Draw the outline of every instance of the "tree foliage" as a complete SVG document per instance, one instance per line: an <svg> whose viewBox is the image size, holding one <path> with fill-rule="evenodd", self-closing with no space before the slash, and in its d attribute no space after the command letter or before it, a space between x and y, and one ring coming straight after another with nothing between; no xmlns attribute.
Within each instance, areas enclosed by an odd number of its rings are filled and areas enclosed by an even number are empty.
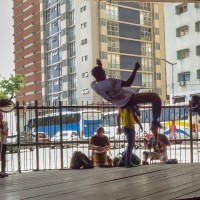
<svg viewBox="0 0 200 200"><path fill-rule="evenodd" d="M14 75L12 73L8 79L3 79L5 80L0 81L0 99L11 99L15 97L16 95L20 90L20 89L24 87L24 79L22 75L18 74Z"/></svg>

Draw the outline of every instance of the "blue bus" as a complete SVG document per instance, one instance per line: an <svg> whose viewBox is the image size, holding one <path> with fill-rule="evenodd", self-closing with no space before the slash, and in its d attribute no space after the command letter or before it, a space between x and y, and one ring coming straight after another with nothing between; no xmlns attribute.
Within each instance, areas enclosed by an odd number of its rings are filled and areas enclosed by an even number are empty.
<svg viewBox="0 0 200 200"><path fill-rule="evenodd" d="M62 131L68 131L77 132L80 139L87 139L91 137L93 135L97 128L101 123L101 112L92 110L85 110L80 111L68 111L62 112L62 117L58 112L42 116L40 116L36 119L37 118L32 118L28 120L28 122L26 126L28 131L32 133L35 133L36 131L46 133L51 139L56 133L60 132L61 126L61 118L62 120ZM36 124L38 125L38 129L36 129Z"/></svg>

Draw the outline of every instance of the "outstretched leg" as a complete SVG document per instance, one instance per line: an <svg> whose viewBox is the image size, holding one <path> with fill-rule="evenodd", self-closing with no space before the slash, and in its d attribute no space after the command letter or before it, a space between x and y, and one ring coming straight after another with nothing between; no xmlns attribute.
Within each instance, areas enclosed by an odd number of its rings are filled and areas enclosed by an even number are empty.
<svg viewBox="0 0 200 200"><path fill-rule="evenodd" d="M137 93L139 94L134 94L125 107L133 108L136 104L147 103L151 103L152 105L152 111L153 117L152 126L155 127L161 127L160 123L157 121L160 116L161 112L161 107L162 103L160 97L155 93Z"/></svg>

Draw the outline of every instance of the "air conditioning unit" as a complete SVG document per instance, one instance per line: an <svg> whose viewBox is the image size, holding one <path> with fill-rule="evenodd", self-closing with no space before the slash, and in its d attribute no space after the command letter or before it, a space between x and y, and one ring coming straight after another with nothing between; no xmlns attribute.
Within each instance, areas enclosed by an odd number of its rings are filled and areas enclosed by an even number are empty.
<svg viewBox="0 0 200 200"><path fill-rule="evenodd" d="M186 84L185 81L180 81L179 84L180 86L184 86Z"/></svg>

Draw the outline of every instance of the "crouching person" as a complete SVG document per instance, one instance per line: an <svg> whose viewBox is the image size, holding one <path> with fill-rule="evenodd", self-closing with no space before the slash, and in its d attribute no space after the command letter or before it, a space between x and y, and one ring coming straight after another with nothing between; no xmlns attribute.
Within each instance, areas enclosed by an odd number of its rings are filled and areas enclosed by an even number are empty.
<svg viewBox="0 0 200 200"><path fill-rule="evenodd" d="M161 162L162 163L166 163L167 159L168 159L167 152L167 146L170 146L170 144L167 138L164 134L159 134L158 132L158 128L151 128L151 133L152 131L153 135L149 140L145 139L144 142L146 148L150 150L150 151L144 151L143 154L143 159L142 164L145 165L149 164L150 163L146 161L149 159L151 161L155 159L159 159ZM152 148L153 150L152 152L151 150Z"/></svg>
<svg viewBox="0 0 200 200"><path fill-rule="evenodd" d="M92 136L90 140L88 148L91 150L92 150L92 161L95 167L96 166L100 166L98 167L105 166L112 167L112 160L107 154L107 152L110 152L110 142L108 137L104 135L104 128L102 127L98 127L96 131L97 133L97 134Z"/></svg>

